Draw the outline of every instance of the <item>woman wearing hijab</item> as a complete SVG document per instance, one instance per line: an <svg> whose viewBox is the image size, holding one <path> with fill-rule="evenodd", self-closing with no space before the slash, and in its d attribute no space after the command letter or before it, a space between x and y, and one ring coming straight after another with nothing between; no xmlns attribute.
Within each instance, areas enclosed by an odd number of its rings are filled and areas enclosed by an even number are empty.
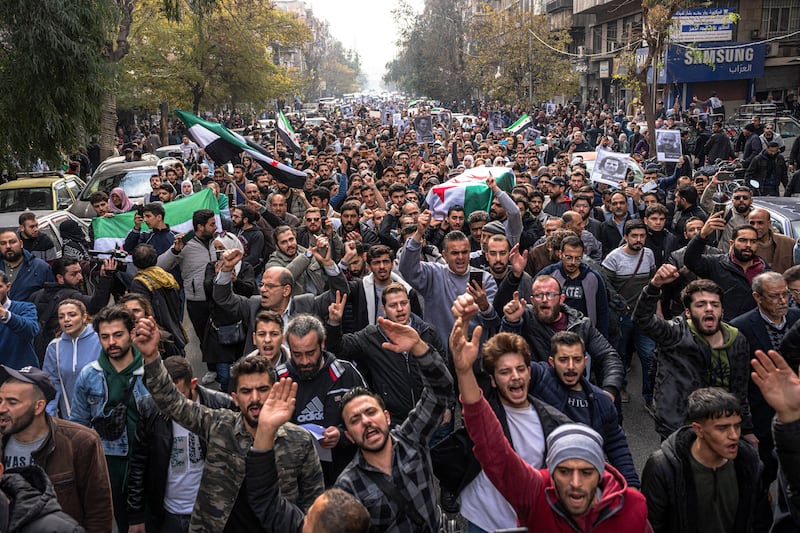
<svg viewBox="0 0 800 533"><path fill-rule="evenodd" d="M134 204L128 197L124 190L120 187L115 187L111 192L109 196L109 204L108 202L109 211L116 214L128 212L134 208Z"/></svg>
<svg viewBox="0 0 800 533"><path fill-rule="evenodd" d="M84 233L77 222L71 219L67 219L59 225L59 231L63 242L62 251L62 255L66 257L74 257L80 261L87 261L91 258L88 253L88 249L89 243Z"/></svg>
<svg viewBox="0 0 800 533"><path fill-rule="evenodd" d="M194 194L194 187L192 181L187 179L182 181L180 186L181 194L176 197L176 199L189 197Z"/></svg>

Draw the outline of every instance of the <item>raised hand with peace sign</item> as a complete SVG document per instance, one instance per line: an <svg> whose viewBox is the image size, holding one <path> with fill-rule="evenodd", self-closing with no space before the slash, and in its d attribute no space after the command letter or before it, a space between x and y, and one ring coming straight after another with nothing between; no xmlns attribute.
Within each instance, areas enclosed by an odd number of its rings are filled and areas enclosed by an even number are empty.
<svg viewBox="0 0 800 533"><path fill-rule="evenodd" d="M343 314L347 299L347 294L342 295L338 289L336 292L335 301L330 304L328 308L328 317L327 321L329 325L334 326L340 325L342 320Z"/></svg>

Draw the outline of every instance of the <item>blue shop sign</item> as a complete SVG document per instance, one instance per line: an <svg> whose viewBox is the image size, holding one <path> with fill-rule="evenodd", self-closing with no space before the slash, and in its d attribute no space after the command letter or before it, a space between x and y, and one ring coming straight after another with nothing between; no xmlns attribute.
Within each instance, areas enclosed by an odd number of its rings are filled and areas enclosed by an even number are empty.
<svg viewBox="0 0 800 533"><path fill-rule="evenodd" d="M765 45L761 43L738 43L726 45L719 43L700 43L695 46L689 47L671 45L668 50L667 59L667 75L671 82L698 82L761 78L764 74L765 58Z"/></svg>

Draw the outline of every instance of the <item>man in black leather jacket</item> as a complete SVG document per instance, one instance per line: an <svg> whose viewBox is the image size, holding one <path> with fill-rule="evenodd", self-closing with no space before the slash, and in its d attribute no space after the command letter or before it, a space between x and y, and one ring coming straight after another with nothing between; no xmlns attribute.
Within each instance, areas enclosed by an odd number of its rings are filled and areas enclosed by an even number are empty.
<svg viewBox="0 0 800 533"><path fill-rule="evenodd" d="M175 423L163 415L152 398L148 397L141 405L129 468L128 489L128 508L131 531L162 531L170 525L177 528L180 521L179 515L186 515L182 528L173 531L187 531L189 519L198 487L206 445L195 435L188 432L182 437L175 434ZM198 385L187 360L179 356L166 358L164 364L176 386L188 399L214 409L236 409L230 396ZM184 476L194 469L199 472L197 482L182 484L181 493L169 495L169 478L183 462ZM167 501L168 496L189 502L188 513L171 513L168 508L172 501ZM176 445L182 447L184 456L180 451L175 449Z"/></svg>

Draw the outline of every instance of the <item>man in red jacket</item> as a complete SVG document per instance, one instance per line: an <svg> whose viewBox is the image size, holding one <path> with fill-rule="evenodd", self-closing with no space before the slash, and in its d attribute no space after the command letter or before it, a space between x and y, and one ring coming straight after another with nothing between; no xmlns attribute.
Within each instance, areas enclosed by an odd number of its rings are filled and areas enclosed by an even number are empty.
<svg viewBox="0 0 800 533"><path fill-rule="evenodd" d="M581 424L564 424L549 435L547 442L547 469L537 470L520 458L504 437L498 420L479 388L472 366L477 357L482 328L476 327L471 339L467 338L465 325L478 308L470 295L461 295L453 307L459 314L450 336L450 345L459 385L465 426L474 444L474 453L489 479L515 510L520 525L543 531L575 530L580 532L651 533L645 499L637 490L628 487L624 477L611 466L604 462L601 436L589 427Z"/></svg>

